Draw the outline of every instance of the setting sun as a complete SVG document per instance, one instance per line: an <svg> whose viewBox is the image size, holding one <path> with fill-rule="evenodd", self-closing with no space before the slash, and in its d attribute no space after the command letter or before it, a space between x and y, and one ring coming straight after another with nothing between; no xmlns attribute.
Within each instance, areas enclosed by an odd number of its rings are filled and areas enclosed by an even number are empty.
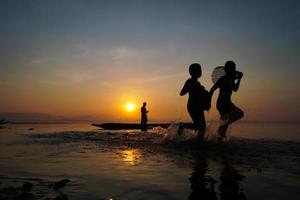
<svg viewBox="0 0 300 200"><path fill-rule="evenodd" d="M125 104L125 109L130 112L134 111L136 107L135 104L129 103L127 104Z"/></svg>

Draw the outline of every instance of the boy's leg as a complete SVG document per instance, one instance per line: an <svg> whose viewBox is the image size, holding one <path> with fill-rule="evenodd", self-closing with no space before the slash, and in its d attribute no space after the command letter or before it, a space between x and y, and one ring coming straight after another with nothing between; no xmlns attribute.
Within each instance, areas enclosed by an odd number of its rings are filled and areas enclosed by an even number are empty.
<svg viewBox="0 0 300 200"><path fill-rule="evenodd" d="M228 127L228 125L226 124L224 125L219 127L219 135L223 138L227 137L226 136L226 134Z"/></svg>
<svg viewBox="0 0 300 200"><path fill-rule="evenodd" d="M197 116L194 111L195 110L188 110L191 118L193 122L193 125L194 129L198 129L198 123L199 125L198 121L199 121Z"/></svg>
<svg viewBox="0 0 300 200"><path fill-rule="evenodd" d="M200 112L198 114L198 139L202 141L203 141L206 127L206 123L205 118L204 111Z"/></svg>
<svg viewBox="0 0 300 200"><path fill-rule="evenodd" d="M226 137L226 133L229 125L234 122L240 119L244 116L244 112L240 109L238 107L234 106L231 111L227 114L222 113L221 116L221 120L225 121L224 122L224 125L220 126L219 129L219 135L222 137Z"/></svg>
<svg viewBox="0 0 300 200"><path fill-rule="evenodd" d="M228 125L240 119L244 116L244 112L240 109L238 107L234 107L230 113L228 115Z"/></svg>
<svg viewBox="0 0 300 200"><path fill-rule="evenodd" d="M204 132L206 128L206 125L204 113L203 111L197 112L193 111L189 111L189 113L193 121L193 126L194 124L195 132L196 130L199 138L199 139L203 139L204 135Z"/></svg>
<svg viewBox="0 0 300 200"><path fill-rule="evenodd" d="M229 118L230 118L229 113L225 110L219 110L220 115L220 119L222 122L222 126L221 124L218 130L218 133L221 138L219 139L222 139L226 137L226 133L228 128L229 122L230 121Z"/></svg>

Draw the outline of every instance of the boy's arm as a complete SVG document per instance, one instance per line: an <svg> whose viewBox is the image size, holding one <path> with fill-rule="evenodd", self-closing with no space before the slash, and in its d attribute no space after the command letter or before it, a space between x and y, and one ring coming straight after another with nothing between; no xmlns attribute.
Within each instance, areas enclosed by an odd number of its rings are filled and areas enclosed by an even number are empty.
<svg viewBox="0 0 300 200"><path fill-rule="evenodd" d="M215 90L219 88L220 84L220 78L213 86L210 90L210 92L209 92L211 96L212 96Z"/></svg>
<svg viewBox="0 0 300 200"><path fill-rule="evenodd" d="M181 97L182 96L188 93L188 81L186 81L180 93Z"/></svg>
<svg viewBox="0 0 300 200"><path fill-rule="evenodd" d="M241 79L243 75L243 73L241 73L241 74L234 86L233 91L235 91L236 92L239 88Z"/></svg>

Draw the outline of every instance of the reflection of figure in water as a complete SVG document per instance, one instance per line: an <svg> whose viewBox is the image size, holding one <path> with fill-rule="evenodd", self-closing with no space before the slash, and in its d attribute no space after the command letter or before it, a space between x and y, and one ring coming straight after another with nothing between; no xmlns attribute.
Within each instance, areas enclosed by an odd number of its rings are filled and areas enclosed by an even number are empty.
<svg viewBox="0 0 300 200"><path fill-rule="evenodd" d="M220 192L221 200L246 200L245 194L244 193L240 191L240 187L239 182L241 182L243 180L244 176L240 174L239 173L237 170L225 163L225 165L221 173L220 179L221 181L221 183L219 187Z"/></svg>
<svg viewBox="0 0 300 200"><path fill-rule="evenodd" d="M215 190L215 185L216 181L212 178L210 176L206 176L206 173L208 169L208 164L206 159L203 155L199 155L196 161L195 165L193 169L194 170L191 177L190 176L191 189L192 191L188 198L188 200L197 200L201 199L208 200L217 200L217 198Z"/></svg>
<svg viewBox="0 0 300 200"><path fill-rule="evenodd" d="M202 72L200 64L196 63L193 64L189 66L189 72L191 76L191 78L186 81L180 93L181 97L182 96L188 93L189 93L189 97L188 101L187 106L188 111L193 121L193 122L195 129L199 131L198 135L202 140L204 129L205 131L206 126L204 112L204 110L209 110L210 106L210 95L200 83L197 79L201 77L202 73Z"/></svg>
<svg viewBox="0 0 300 200"><path fill-rule="evenodd" d="M146 106L146 102L144 102L142 107L141 108L141 124L142 128L141 129L145 131L147 130L147 120L148 122L147 113L150 111L147 111Z"/></svg>
<svg viewBox="0 0 300 200"><path fill-rule="evenodd" d="M226 123L220 127L219 130L219 135L224 138L229 125L230 124L242 118L244 114L243 111L234 105L231 100L232 91L236 92L239 88L240 82L243 75L243 73L241 72L236 71L236 67L234 62L232 61L227 61L225 64L225 69L226 75L225 75L219 79L211 89L210 91L211 95L212 96L215 90L219 88L220 90L219 95L217 101L217 108L221 116L221 119Z"/></svg>
<svg viewBox="0 0 300 200"><path fill-rule="evenodd" d="M205 156L208 152L198 152L199 154L197 156L192 175L189 179L191 184L191 189L192 191L187 200L197 200L201 199L206 200L216 200L218 199L215 188L217 181L210 176L206 175L209 168L207 159ZM229 164L227 161L229 159L225 159L225 164L220 176L220 182L219 186L220 198L222 200L246 200L245 194L241 191L240 182L244 179L243 175L239 174L239 172L231 166Z"/></svg>

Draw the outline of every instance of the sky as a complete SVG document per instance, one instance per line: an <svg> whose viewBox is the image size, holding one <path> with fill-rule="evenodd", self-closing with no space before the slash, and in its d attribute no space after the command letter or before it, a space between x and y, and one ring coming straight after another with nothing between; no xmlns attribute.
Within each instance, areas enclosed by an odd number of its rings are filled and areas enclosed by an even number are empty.
<svg viewBox="0 0 300 200"><path fill-rule="evenodd" d="M80 115L92 115L107 121L135 121L140 117L139 108L145 100L148 104L150 121L190 120L186 108L187 96L181 97L179 93L185 81L189 78L188 66L194 62L201 63L203 74L199 80L208 90L212 87L211 74L215 66L221 66L228 60L235 60L238 70L244 73L239 91L232 95L233 102L245 112L245 120L268 120L300 121L300 83L299 79L300 47L300 2L296 0L276 1L265 1L257 0L249 1L181 0L138 0L134 1L124 0L68 0L1 0L0 5L0 112L35 112L69 116ZM218 119L215 103L217 92L214 96L210 112L206 114L207 119ZM126 112L123 105L127 103L134 103L138 108L133 112Z"/></svg>

